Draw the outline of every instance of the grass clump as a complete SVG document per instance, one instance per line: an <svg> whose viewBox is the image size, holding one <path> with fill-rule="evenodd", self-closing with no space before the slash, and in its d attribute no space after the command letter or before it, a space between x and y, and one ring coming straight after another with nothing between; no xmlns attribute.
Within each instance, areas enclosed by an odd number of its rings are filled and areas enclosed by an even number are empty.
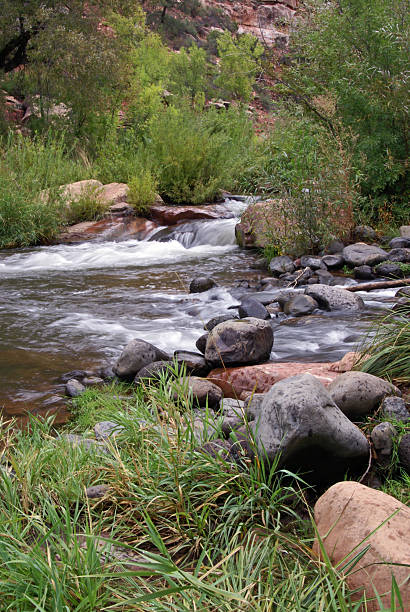
<svg viewBox="0 0 410 612"><path fill-rule="evenodd" d="M377 320L371 328L360 348L361 358L354 368L382 378L387 378L398 383L406 384L410 383L410 330L409 307L404 305Z"/></svg>
<svg viewBox="0 0 410 612"><path fill-rule="evenodd" d="M129 183L129 190L128 201L135 209L136 213L143 214L148 212L151 205L155 202L158 185L157 181L149 169L141 169L140 173L132 178Z"/></svg>
<svg viewBox="0 0 410 612"><path fill-rule="evenodd" d="M136 389L116 385L98 390L88 389L76 402L70 430L84 437L93 438L92 428L99 420L111 420L124 427L108 444L106 453L98 447L73 446L57 434L50 419L44 421L31 417L28 431L18 431L5 426L0 477L0 588L4 610L94 611L98 610L191 611L194 602L197 610L249 611L294 610L351 610L350 594L343 577L326 558L320 562L311 550L314 531L304 498L302 481L281 470L244 458L242 464L227 463L220 454L213 457L198 451L192 423L194 416L189 395L180 394L177 407L174 401L174 384L163 379L158 388L142 386ZM83 489L96 484L107 485L107 493L102 500L87 500Z"/></svg>

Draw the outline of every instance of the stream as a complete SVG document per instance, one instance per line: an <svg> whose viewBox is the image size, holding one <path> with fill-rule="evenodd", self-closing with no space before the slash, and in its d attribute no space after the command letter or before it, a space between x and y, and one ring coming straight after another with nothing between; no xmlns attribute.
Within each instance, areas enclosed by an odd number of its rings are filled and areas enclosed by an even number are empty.
<svg viewBox="0 0 410 612"><path fill-rule="evenodd" d="M54 408L61 421L67 418L55 395L64 391L58 385L62 374L69 371L111 365L127 342L136 337L144 339L171 353L176 349L196 350L195 341L204 333L203 324L214 316L235 312L227 309L238 302L239 297L258 291L241 285L241 279L251 284L268 275L261 265L261 258L255 251L243 250L236 246L234 230L239 216L246 207L246 201L225 200L225 205L236 216L230 219L190 222L171 228L159 228L145 240L107 241L102 240L74 245L62 245L0 251L0 404L6 417L24 418L27 411L44 414ZM271 361L336 361L355 347L377 311L389 307L396 290L380 290L379 292L361 293L367 308L358 314L324 313L306 320L290 321L273 320L275 338ZM188 294L189 281L196 276L212 276L220 286L201 294Z"/></svg>

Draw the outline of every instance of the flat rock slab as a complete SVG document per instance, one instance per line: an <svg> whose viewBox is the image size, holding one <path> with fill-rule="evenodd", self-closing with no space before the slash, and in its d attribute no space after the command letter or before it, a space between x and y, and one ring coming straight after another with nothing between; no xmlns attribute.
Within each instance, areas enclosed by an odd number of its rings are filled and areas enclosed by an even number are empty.
<svg viewBox="0 0 410 612"><path fill-rule="evenodd" d="M319 535L322 539L324 547L332 563L344 565L362 550L369 546L367 551L359 560L353 569L347 576L347 584L351 590L358 589L356 600L365 592L368 598L374 598L376 589L386 609L410 610L410 588L409 575L410 553L409 541L410 529L410 509L393 497L355 482L347 481L335 484L320 497L315 506L315 519ZM391 594L392 575L394 575L400 590L403 603L403 609L397 601L394 609ZM375 612L381 609L376 599L367 604L366 612ZM318 554L322 554L317 541L314 548Z"/></svg>
<svg viewBox="0 0 410 612"><path fill-rule="evenodd" d="M82 222L69 227L56 239L55 243L73 244L97 240L103 237L106 239L126 239L134 237L141 240L159 226L152 221L143 218L126 216L127 217L105 218L99 221L86 222Z"/></svg>
<svg viewBox="0 0 410 612"><path fill-rule="evenodd" d="M233 218L235 215L224 206L216 204L200 206L177 206L155 205L150 208L150 217L161 225L173 225L185 221L200 219L220 219Z"/></svg>
<svg viewBox="0 0 410 612"><path fill-rule="evenodd" d="M291 362L287 363L266 363L257 365L223 369L219 368L211 371L207 378L220 387L224 393L224 397L233 398L245 399L250 392L265 393L277 382L286 378L300 374L311 374L317 378L324 386L328 385L339 376L339 373L331 370L332 363L300 363Z"/></svg>

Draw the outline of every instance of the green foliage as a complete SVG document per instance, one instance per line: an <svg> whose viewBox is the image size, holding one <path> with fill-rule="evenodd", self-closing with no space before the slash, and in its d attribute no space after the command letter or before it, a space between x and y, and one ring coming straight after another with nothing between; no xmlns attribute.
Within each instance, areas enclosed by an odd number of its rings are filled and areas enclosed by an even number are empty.
<svg viewBox="0 0 410 612"><path fill-rule="evenodd" d="M132 178L129 183L129 192L128 201L135 209L138 214L142 214L147 213L150 207L155 201L158 186L157 181L149 169L141 169L140 173Z"/></svg>
<svg viewBox="0 0 410 612"><path fill-rule="evenodd" d="M383 202L389 201L394 215L401 215L402 203L408 197L407 144L408 125L407 88L407 77L409 20L408 3L402 0L379 0L369 3L364 0L345 0L328 2L316 0L310 3L310 20L302 23L293 41L293 65L284 73L285 90L300 101L306 108L329 127L339 121L343 124L347 143L353 154L354 166L359 177L363 194L379 200L379 209L383 210Z"/></svg>
<svg viewBox="0 0 410 612"><path fill-rule="evenodd" d="M193 44L188 51L182 48L179 53L175 55L171 63L170 86L171 91L182 97L186 97L193 102L201 93L203 96L208 86L208 68L206 52Z"/></svg>
<svg viewBox="0 0 410 612"><path fill-rule="evenodd" d="M253 35L246 34L235 39L229 32L225 32L218 37L217 42L218 53L220 58L220 68L219 73L215 81L217 85L226 96L236 98L249 103L251 96L252 90L256 75L260 69L260 59L263 53L263 47Z"/></svg>
<svg viewBox="0 0 410 612"><path fill-rule="evenodd" d="M373 327L363 342L360 351L362 356L355 368L380 377L387 378L400 383L406 384L410 383L410 370L409 366L410 350L410 332L409 305L404 305L390 312L375 322Z"/></svg>
<svg viewBox="0 0 410 612"><path fill-rule="evenodd" d="M65 208L62 214L62 221L68 225L72 225L84 221L94 221L102 218L106 209L106 204L99 199L97 190L91 190L87 191L84 191L79 198L72 200Z"/></svg>

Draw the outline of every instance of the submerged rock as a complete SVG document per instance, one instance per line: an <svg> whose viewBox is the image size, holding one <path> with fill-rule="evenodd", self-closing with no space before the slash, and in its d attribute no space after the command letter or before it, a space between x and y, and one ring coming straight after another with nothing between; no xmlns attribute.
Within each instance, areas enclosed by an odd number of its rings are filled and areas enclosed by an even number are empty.
<svg viewBox="0 0 410 612"><path fill-rule="evenodd" d="M199 293L207 291L217 286L217 283L212 278L208 277L199 277L192 280L189 287L189 293Z"/></svg>

